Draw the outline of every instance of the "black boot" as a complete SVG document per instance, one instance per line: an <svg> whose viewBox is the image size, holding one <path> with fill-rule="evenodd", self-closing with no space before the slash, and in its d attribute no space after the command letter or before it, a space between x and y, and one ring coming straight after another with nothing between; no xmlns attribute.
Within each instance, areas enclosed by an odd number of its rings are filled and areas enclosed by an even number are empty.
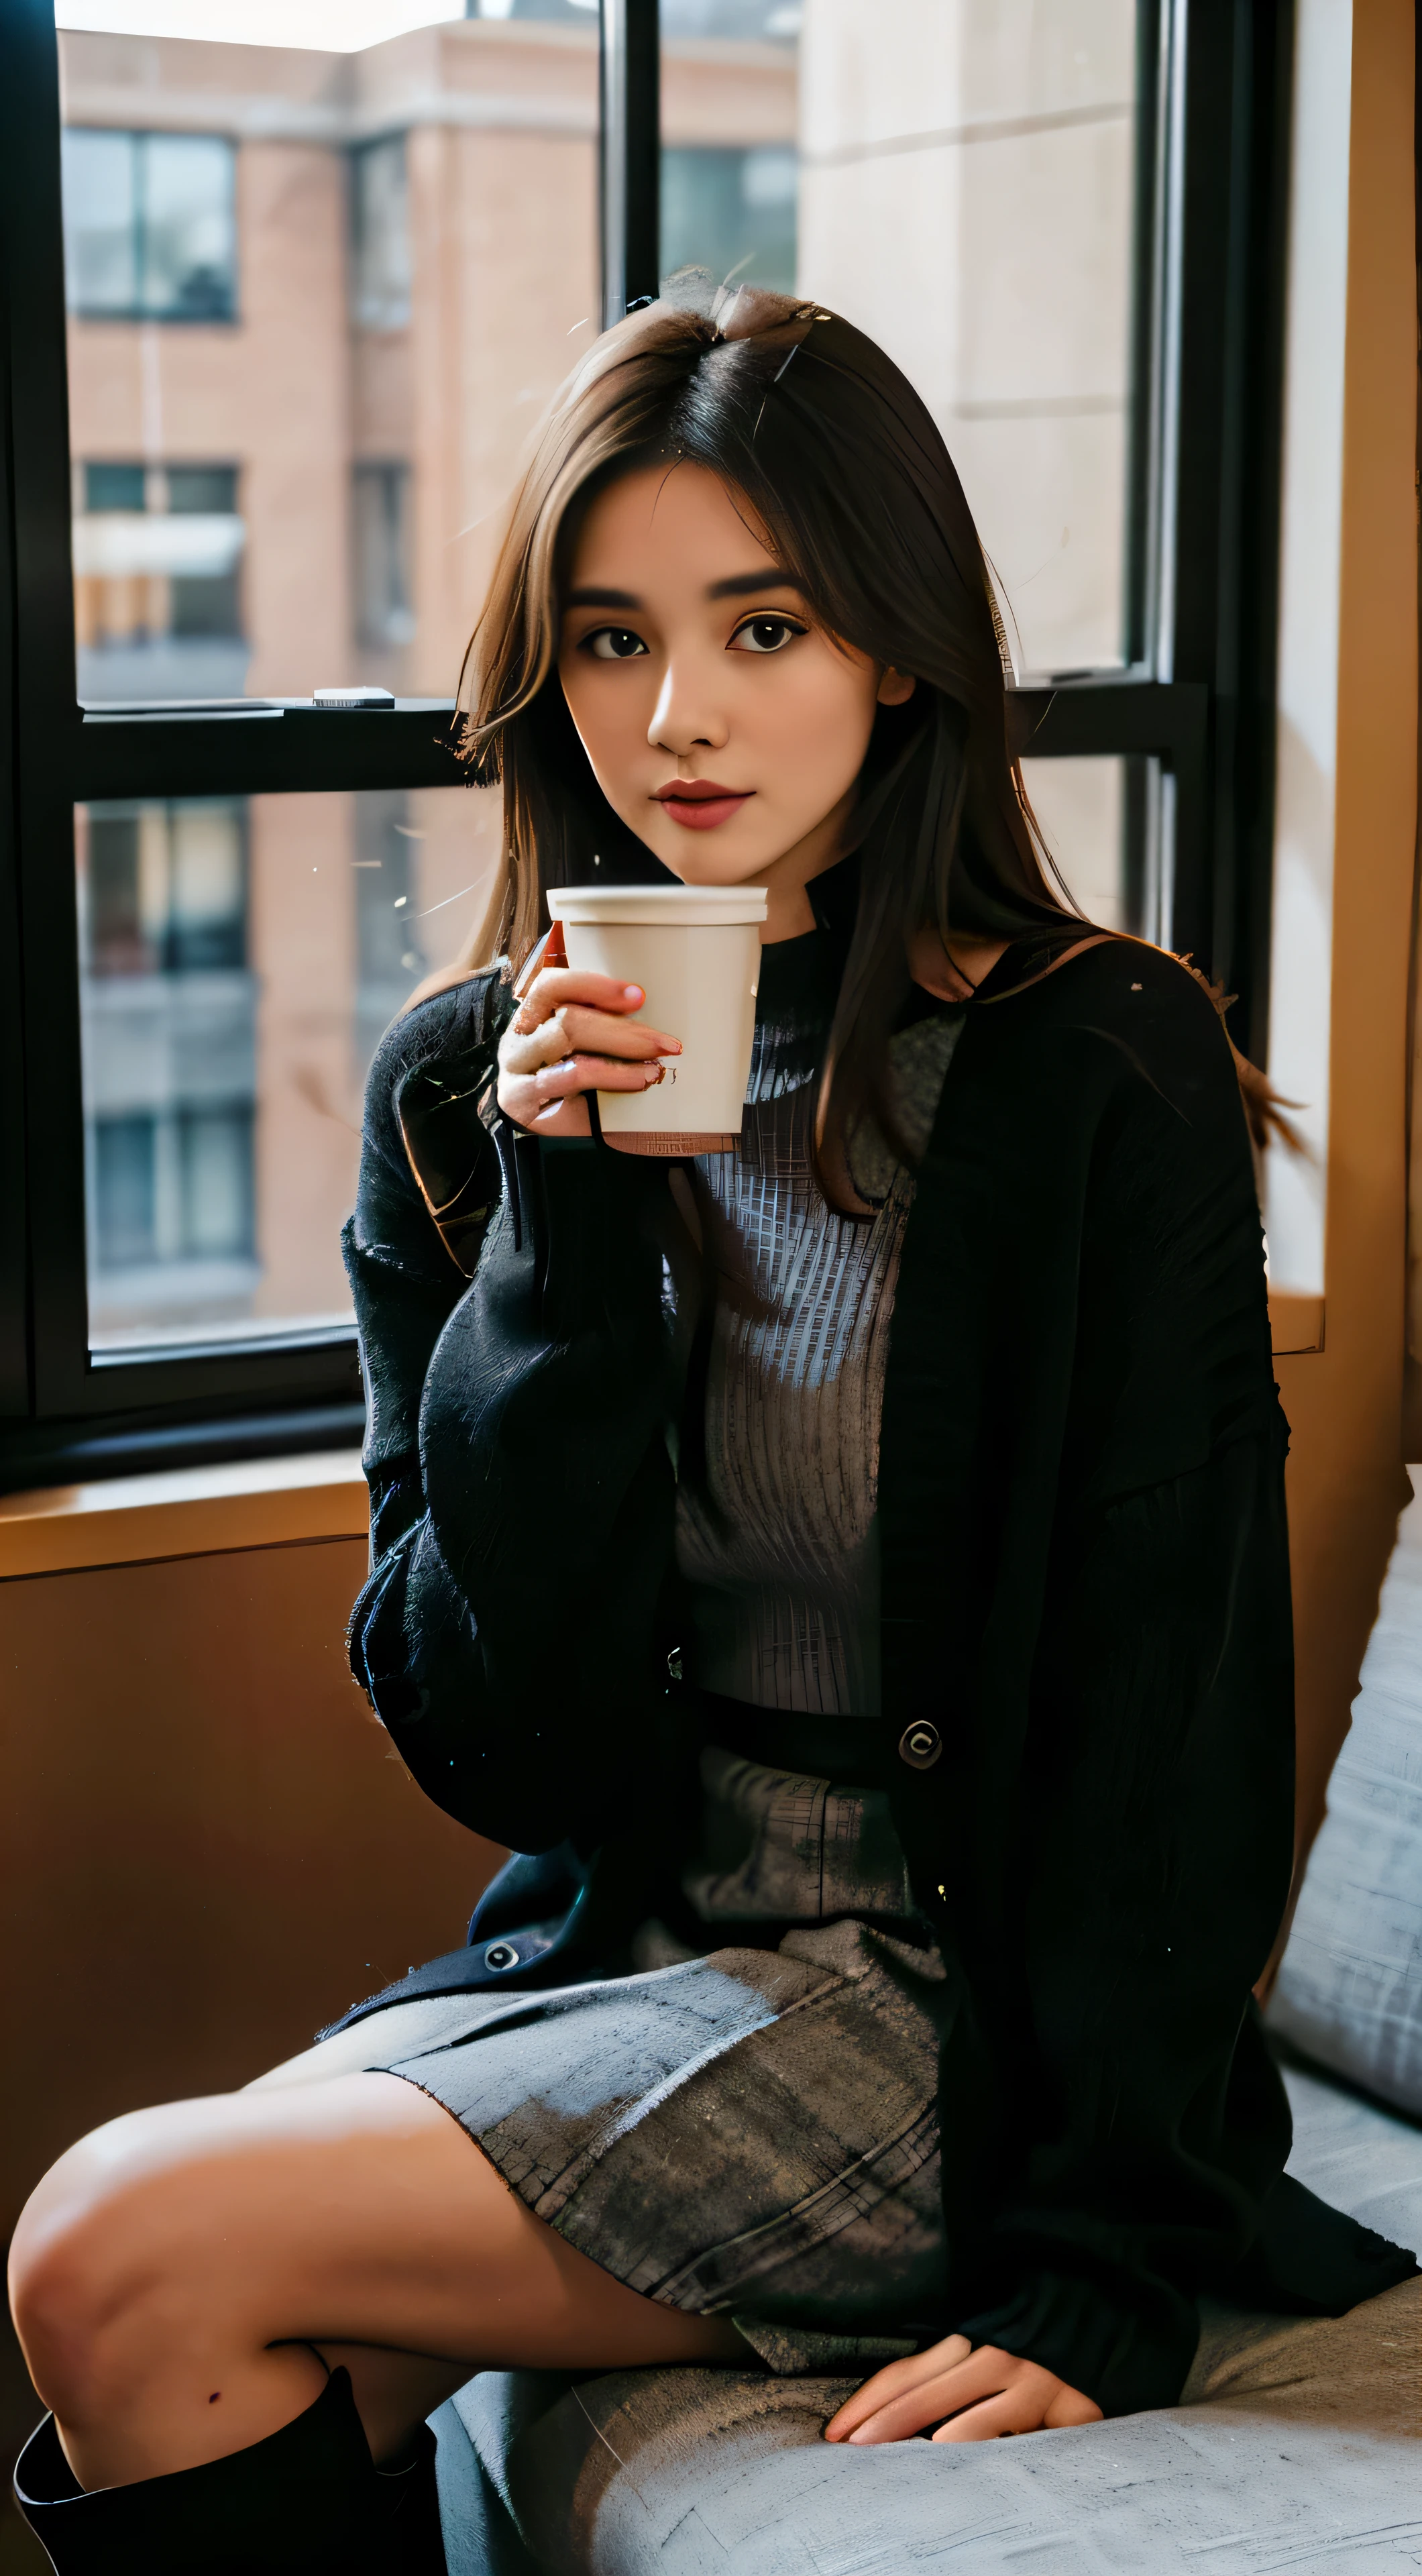
<svg viewBox="0 0 1422 2576"><path fill-rule="evenodd" d="M81 2491L65 2459L51 2416L29 2440L16 2466L15 2491L22 2512L49 2554L58 2576L216 2576L395 2576L409 2565L395 2538L405 2514L391 2518L403 2481L378 2476L344 2368L336 2369L318 2399L291 2424L237 2454L151 2480L89 2492Z"/></svg>

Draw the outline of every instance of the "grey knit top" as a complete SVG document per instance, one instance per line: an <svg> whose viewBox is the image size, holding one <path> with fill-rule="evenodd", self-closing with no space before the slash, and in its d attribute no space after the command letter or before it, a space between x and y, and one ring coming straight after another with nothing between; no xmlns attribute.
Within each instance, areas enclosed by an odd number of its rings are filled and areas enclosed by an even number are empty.
<svg viewBox="0 0 1422 2576"><path fill-rule="evenodd" d="M705 1690L766 1708L847 1717L880 1711L876 1505L882 1389L897 1271L914 1182L874 1130L861 1129L852 1157L856 1187L877 1206L871 1219L844 1218L827 1205L813 1173L813 1121L838 965L822 928L764 949L756 1032L740 1151L701 1159L698 1198L711 1215L717 1283L706 1383L704 1456L685 1464L678 1490L677 1553L691 1612L690 1676ZM901 1124L916 1151L926 1143L963 1013L942 1009L913 1023L890 1042Z"/></svg>

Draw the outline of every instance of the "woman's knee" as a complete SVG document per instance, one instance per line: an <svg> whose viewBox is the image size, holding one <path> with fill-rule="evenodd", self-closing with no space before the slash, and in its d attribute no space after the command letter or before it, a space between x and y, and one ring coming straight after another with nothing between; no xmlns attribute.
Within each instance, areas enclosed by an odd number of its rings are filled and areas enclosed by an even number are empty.
<svg viewBox="0 0 1422 2576"><path fill-rule="evenodd" d="M202 2295L193 2260L191 2194L172 2188L182 2167L182 2104L128 2115L101 2128L69 2149L39 2184L20 2217L10 2255L10 2300L16 2326L37 2390L61 2417L84 2417L103 2404L108 2383L143 2375L145 2349L173 2330L181 2305Z"/></svg>

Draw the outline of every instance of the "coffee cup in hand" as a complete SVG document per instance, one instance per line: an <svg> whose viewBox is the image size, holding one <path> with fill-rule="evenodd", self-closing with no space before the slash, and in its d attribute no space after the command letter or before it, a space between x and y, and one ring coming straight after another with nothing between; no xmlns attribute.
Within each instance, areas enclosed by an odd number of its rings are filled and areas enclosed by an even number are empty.
<svg viewBox="0 0 1422 2576"><path fill-rule="evenodd" d="M682 1054L666 1062L664 1082L640 1093L598 1091L598 1124L624 1150L671 1157L734 1149L739 1136L752 1050L766 892L761 887L600 886L551 889L548 910L561 927L569 968L612 976L619 984L640 986L646 998L638 1019L681 1037Z"/></svg>

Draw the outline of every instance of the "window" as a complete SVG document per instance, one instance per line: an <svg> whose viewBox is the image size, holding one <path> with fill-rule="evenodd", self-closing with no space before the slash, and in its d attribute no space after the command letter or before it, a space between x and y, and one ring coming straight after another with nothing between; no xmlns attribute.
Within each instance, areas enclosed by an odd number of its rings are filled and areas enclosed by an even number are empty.
<svg viewBox="0 0 1422 2576"><path fill-rule="evenodd" d="M252 1255L253 1137L251 1105L240 1102L219 1107L178 1104L164 1114L152 1110L96 1119L93 1130L96 1236L92 1275L97 1310L122 1313L134 1295L127 1274L142 1272L150 1306L156 1286L169 1332L179 1329L195 1296L215 1305L213 1263L245 1275ZM125 1337L122 1325L108 1335L111 1345L121 1347ZM195 1287L193 1272L201 1274L202 1288Z"/></svg>
<svg viewBox="0 0 1422 2576"><path fill-rule="evenodd" d="M121 463L90 460L80 468L73 532L78 694L84 704L157 698L196 699L241 695L250 658L242 627L241 570L247 530L238 505L238 470L234 465Z"/></svg>
<svg viewBox="0 0 1422 2576"><path fill-rule="evenodd" d="M359 462L354 469L354 576L357 642L385 651L408 644L414 635L409 558L409 466L395 462Z"/></svg>
<svg viewBox="0 0 1422 2576"><path fill-rule="evenodd" d="M92 1212L88 1249L89 1348L93 1356L341 1329L349 1312L338 1235L353 1192L363 1083L376 1044L430 964L451 952L477 919L497 841L493 795L445 789L91 801L75 811L75 856L80 932L82 1065Z"/></svg>
<svg viewBox="0 0 1422 2576"><path fill-rule="evenodd" d="M236 308L236 245L233 148L226 139L210 135L105 131L71 128L64 137L65 250L70 309L84 317L179 322L228 322Z"/></svg>
<svg viewBox="0 0 1422 2576"><path fill-rule="evenodd" d="M7 389L14 492L13 693L0 691L0 752L16 779L17 840L1 847L0 1053L0 1472L23 1484L100 1440L114 1463L192 1442L219 1455L233 1414L271 1416L273 1438L354 1437L360 1400L338 1231L352 1194L361 1085L372 1048L421 975L456 952L479 916L499 833L496 796L468 789L448 743L452 690L518 462L537 412L598 325L687 263L815 294L881 338L920 385L945 431L996 566L1019 675L1011 718L1049 844L1089 910L1194 953L1242 995L1231 1025L1256 1058L1265 1039L1288 11L1210 12L1173 0L898 0L891 11L848 0L495 0L341 52L294 0L290 46L204 39L204 0L190 0L191 38L124 30L125 0L105 0L106 30L48 37L33 9L9 13L0 36L0 259L16 354ZM368 680L396 693L392 710L322 713L314 691ZM72 564L74 632L55 602Z"/></svg>
<svg viewBox="0 0 1422 2576"><path fill-rule="evenodd" d="M403 329L410 320L411 282L406 141L403 133L358 147L351 155L351 319L358 329L383 332Z"/></svg>
<svg viewBox="0 0 1422 2576"><path fill-rule="evenodd" d="M195 800L171 806L90 806L80 853L81 971L91 977L241 968L247 963L248 910L245 806L235 803Z"/></svg>
<svg viewBox="0 0 1422 2576"><path fill-rule="evenodd" d="M278 46L119 32L117 0L105 34L62 33L70 449L86 465L123 464L145 489L75 497L81 699L88 704L310 695L315 688L376 682L404 695L450 696L524 439L597 311L597 10L573 9L552 32L506 11L441 21L357 52ZM95 302L99 257L139 259L157 151L170 142L216 152L224 177L229 278L243 280L240 330L145 330L153 305L126 283ZM142 94L151 120L199 120L236 138L105 131L116 90ZM198 36L207 0L191 0L184 19ZM198 467L227 479L199 491Z"/></svg>
<svg viewBox="0 0 1422 2576"><path fill-rule="evenodd" d="M96 1350L147 1342L160 1328L173 1340L241 1315L256 1283L253 1232L258 987L249 969L249 811L242 800L194 799L159 803L97 803L80 811L77 828L83 1051L92 1206L88 1269L91 1338Z"/></svg>
<svg viewBox="0 0 1422 2576"><path fill-rule="evenodd" d="M796 281L797 156L791 147L771 144L740 149L708 145L667 147L661 159L661 242L663 266L668 277L687 265L706 268L718 279L732 276L793 293Z"/></svg>

